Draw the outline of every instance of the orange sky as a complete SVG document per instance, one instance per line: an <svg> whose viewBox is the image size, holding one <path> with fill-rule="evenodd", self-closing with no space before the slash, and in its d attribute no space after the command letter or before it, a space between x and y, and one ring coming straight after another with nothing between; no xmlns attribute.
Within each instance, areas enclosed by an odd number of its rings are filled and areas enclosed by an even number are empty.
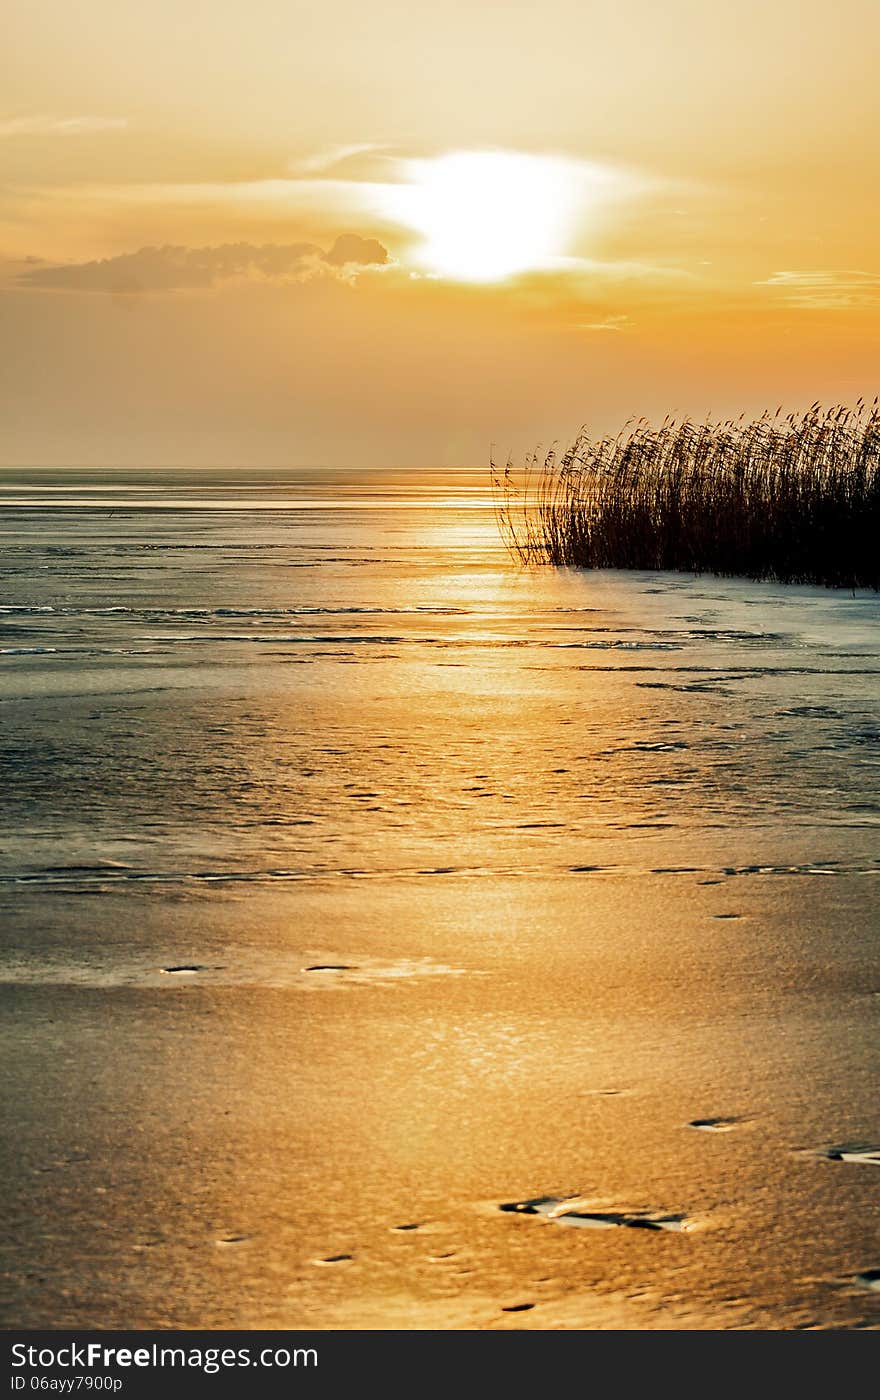
<svg viewBox="0 0 880 1400"><path fill-rule="evenodd" d="M267 0L135 4L132 0L16 0L5 30L13 65L0 98L0 354L0 460L5 463L391 465L481 464L493 443L516 454L587 422L604 431L632 414L732 412L877 392L880 303L878 160L880 3L844 0L832 7L807 0L643 0L425 4L339 0L335 7Z"/></svg>

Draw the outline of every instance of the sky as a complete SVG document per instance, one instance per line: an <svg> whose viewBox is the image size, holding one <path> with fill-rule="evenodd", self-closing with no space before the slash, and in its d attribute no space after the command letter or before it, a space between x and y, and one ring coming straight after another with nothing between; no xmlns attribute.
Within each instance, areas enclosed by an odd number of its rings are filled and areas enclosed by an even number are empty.
<svg viewBox="0 0 880 1400"><path fill-rule="evenodd" d="M572 436L582 424L606 433L632 416L733 414L874 396L880 386L879 0L663 0L482 0L335 2L244 0L14 0L4 26L7 61L0 111L0 465L472 466Z"/></svg>

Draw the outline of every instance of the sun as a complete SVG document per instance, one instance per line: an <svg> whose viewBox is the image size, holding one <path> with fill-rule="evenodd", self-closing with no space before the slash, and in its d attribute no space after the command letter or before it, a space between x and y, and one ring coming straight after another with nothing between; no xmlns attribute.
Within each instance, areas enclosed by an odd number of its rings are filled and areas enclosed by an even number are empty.
<svg viewBox="0 0 880 1400"><path fill-rule="evenodd" d="M472 151L450 153L432 159L408 162L409 183L396 187L394 213L424 238L414 255L418 265L430 272L453 280L490 283L546 267L567 253L584 189L570 162L560 157L530 155L512 152Z"/></svg>

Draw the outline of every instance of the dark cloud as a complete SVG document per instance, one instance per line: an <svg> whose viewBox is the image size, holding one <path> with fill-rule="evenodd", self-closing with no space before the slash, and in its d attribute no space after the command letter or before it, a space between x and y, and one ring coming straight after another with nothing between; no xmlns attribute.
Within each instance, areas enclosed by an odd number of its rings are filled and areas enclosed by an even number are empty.
<svg viewBox="0 0 880 1400"><path fill-rule="evenodd" d="M97 291L125 294L207 288L230 278L254 276L270 279L301 278L328 268L336 271L387 264L388 252L380 242L351 233L339 236L328 252L309 242L284 245L239 243L199 248L176 245L142 248L138 251L83 263L34 267L18 279L21 285L47 289Z"/></svg>
<svg viewBox="0 0 880 1400"><path fill-rule="evenodd" d="M352 265L385 265L388 261L388 253L384 246L376 239L367 239L355 234L345 234L338 237L329 251L323 255L324 261L337 268Z"/></svg>

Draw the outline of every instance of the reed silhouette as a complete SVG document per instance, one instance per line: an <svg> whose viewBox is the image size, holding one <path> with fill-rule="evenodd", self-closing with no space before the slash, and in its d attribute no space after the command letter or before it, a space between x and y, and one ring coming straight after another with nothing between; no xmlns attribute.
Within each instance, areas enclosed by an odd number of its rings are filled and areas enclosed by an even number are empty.
<svg viewBox="0 0 880 1400"><path fill-rule="evenodd" d="M880 414L877 397L870 406L859 399L855 407L813 405L805 413L716 422L666 419L657 429L644 420L630 421L617 436L592 440L585 428L562 456L553 448L542 460L536 451L521 469L491 465L496 517L507 546L523 562L589 568L683 571L832 586L880 588Z"/></svg>

